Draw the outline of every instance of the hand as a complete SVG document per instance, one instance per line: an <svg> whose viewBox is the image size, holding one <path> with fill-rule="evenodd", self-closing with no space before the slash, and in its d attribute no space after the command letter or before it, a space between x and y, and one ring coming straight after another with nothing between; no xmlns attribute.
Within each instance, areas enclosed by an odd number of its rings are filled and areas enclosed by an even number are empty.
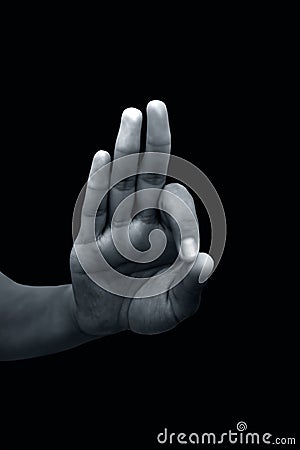
<svg viewBox="0 0 300 450"><path fill-rule="evenodd" d="M161 294L146 298L138 298L138 291L133 298L115 295L100 287L87 275L80 263L74 246L71 253L70 261L75 304L75 316L81 331L91 336L101 336L129 329L135 332L146 334L160 333L176 326L179 322L195 313L199 305L203 284L212 272L213 266L213 259L205 253L198 253L196 230L190 226L184 210L172 203L166 192L172 192L187 205L196 217L194 201L184 186L176 183L165 185L165 176L150 173L131 177L120 182L112 188L101 204L96 217L96 227L97 245L108 263L115 269L128 276L150 278L144 283L155 283L153 277L163 272L171 266L180 248L180 238L176 224L170 215L156 209L148 209L136 215L130 223L130 239L136 250L145 251L149 246L149 234L155 229L163 230L167 239L167 245L162 255L154 261L141 264L127 260L117 251L113 242L111 228L113 214L122 200L140 190L154 187L162 190L156 201L158 206L165 201L169 210L173 209L182 222L184 232L180 256L184 264L194 263L188 275L172 289L167 284ZM90 249L90 240L87 235L86 226L91 217L90 211L97 206L102 192L109 187L110 179L109 175L97 177L97 171L111 161L108 152L98 151L94 157L82 209L81 225L77 240L78 244L90 259L94 258L93 253ZM167 110L165 104L159 101L151 101L147 108L147 134L145 151L170 153L171 141ZM123 111L119 133L116 142L114 159L130 154L139 152L142 120L142 113L133 107ZM101 266L96 268L100 277L106 277L105 270ZM132 208L134 208L134 196L132 196Z"/></svg>

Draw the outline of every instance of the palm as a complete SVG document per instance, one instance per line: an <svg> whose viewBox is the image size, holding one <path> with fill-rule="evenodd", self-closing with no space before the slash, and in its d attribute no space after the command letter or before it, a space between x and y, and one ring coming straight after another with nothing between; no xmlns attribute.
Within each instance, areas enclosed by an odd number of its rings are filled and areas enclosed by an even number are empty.
<svg viewBox="0 0 300 450"><path fill-rule="evenodd" d="M79 261L74 247L71 254L71 269L77 309L77 318L80 328L88 334L95 335L111 334L128 328L134 331L144 333L155 333L164 331L173 327L181 320L190 315L197 309L200 299L201 287L198 283L199 271L203 265L203 258L197 258L193 268L187 278L171 290L166 282L161 294L145 298L138 298L138 291L133 298L128 297L128 293L124 291L124 295L116 295L94 283L86 273ZM165 181L162 176L152 177L143 176L120 183L112 189L102 211L100 229L97 239L97 244L101 253L112 268L125 275L137 278L141 277L146 278L145 284L152 282L151 277L160 273L171 266L177 255L179 246L175 236L174 225L167 215L156 210L148 210L137 215L130 223L130 239L134 247L141 251L146 251L149 246L149 234L156 229L163 231L167 239L167 246L161 256L152 262L140 264L129 260L120 254L116 249L112 238L111 223L113 213L120 202L130 194L136 190L144 189L154 182L154 186L174 192L179 196L194 210L194 205L191 197L183 186L176 184L165 186ZM151 151L155 150L168 152L170 148L170 135L166 110L162 102L152 102L152 109L148 108L148 133L146 149ZM123 115L121 126L116 145L115 158L138 150L140 127L141 123L137 114L128 109ZM98 169L100 165L108 162L108 154L104 152L99 152L93 163L92 172ZM105 271L100 265L97 269L99 277L103 279L106 275ZM88 254L90 242L84 242L84 252ZM186 303L181 299L190 296L190 301ZM84 203L88 202L88 190ZM84 220L80 229L84 231ZM157 140L151 145L149 141ZM95 187L92 192L94 197Z"/></svg>
<svg viewBox="0 0 300 450"><path fill-rule="evenodd" d="M89 315L82 320L81 327L86 330L88 329L88 334L97 334L98 330L103 330L106 335L104 324L109 323L107 331L109 334L113 331L119 331L122 324L118 322L122 308L126 309L127 318L129 322L134 322L138 319L143 319L145 330L150 326L153 328L153 323L157 323L156 314L154 306L158 303L166 307L168 298L167 286L165 292L150 302L146 299L140 300L131 299L130 302L126 296L122 297L112 294L103 289L96 284L92 282L81 266L73 249L71 259L71 266L74 285L80 289L78 297L78 307L85 311L89 301ZM166 234L168 241L167 247L160 260L152 263L140 264L125 260L115 249L112 239L110 226L106 228L98 240L98 244L101 252L112 267L124 274L133 277L150 277L169 267L176 256L176 246L171 232L163 224L157 223L146 224L142 221L137 219L132 221L130 233L134 246L142 251L147 249L148 237L151 231L158 228L163 230ZM87 299L83 292L91 291L93 293ZM153 305L153 313L149 314L149 306ZM101 302L101 315L97 314ZM115 318L115 323L112 324L111 318ZM166 314L173 311L166 309ZM85 300L80 301L81 297Z"/></svg>

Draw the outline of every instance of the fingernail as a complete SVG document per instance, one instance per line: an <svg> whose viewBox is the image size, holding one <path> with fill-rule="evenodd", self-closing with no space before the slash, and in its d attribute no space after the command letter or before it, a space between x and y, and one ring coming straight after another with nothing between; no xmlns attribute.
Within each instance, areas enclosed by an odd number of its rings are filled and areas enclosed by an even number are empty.
<svg viewBox="0 0 300 450"><path fill-rule="evenodd" d="M193 238L184 238L182 242L182 257L186 260L193 260L197 256L198 250L196 242Z"/></svg>
<svg viewBox="0 0 300 450"><path fill-rule="evenodd" d="M202 269L199 276L198 280L200 284L205 282L209 277L211 274L213 270L214 264L214 262L211 256L207 254L203 253L200 253L199 256L201 260L202 258Z"/></svg>

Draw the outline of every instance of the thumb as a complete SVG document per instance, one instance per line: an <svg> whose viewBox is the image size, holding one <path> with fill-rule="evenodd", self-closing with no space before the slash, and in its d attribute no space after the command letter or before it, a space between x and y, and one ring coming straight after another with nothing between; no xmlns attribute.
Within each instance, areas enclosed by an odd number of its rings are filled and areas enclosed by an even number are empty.
<svg viewBox="0 0 300 450"><path fill-rule="evenodd" d="M170 297L176 318L180 321L190 316L196 312L199 306L201 298L201 294L204 284L208 279L212 273L214 266L213 258L208 253L199 253L192 268L186 277L176 286L170 291Z"/></svg>

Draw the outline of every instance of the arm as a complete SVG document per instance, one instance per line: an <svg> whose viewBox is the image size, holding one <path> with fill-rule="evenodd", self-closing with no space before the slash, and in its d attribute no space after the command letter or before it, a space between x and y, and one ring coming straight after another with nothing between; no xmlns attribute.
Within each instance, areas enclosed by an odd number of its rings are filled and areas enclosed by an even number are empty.
<svg viewBox="0 0 300 450"><path fill-rule="evenodd" d="M52 287L36 287L19 285L1 273L0 275L0 360L12 360L49 354L73 347L92 339L80 331L74 318L74 312L75 306L72 285L68 285Z"/></svg>
<svg viewBox="0 0 300 450"><path fill-rule="evenodd" d="M165 185L165 175L156 174L152 167L145 166L142 158L136 158L135 165L129 167L138 175L125 176L128 166L122 157L139 152L142 112L131 107L123 112L112 163L108 152L98 151L94 157L86 189L80 217L80 227L71 254L70 262L72 285L52 287L33 287L19 285L0 273L0 361L33 357L61 351L102 336L128 330L138 333L147 334L161 333L177 326L179 322L194 314L198 309L204 284L212 272L214 263L209 254L199 253L199 237L195 206L192 198L185 187L176 183ZM167 110L163 102L153 101L147 106L147 131L145 152L170 154L171 140ZM159 237L163 233L166 237L167 245L160 257L140 262L141 254L149 247L149 238L155 230L157 241L153 240L153 248L158 248L161 244ZM128 196L129 201L115 224L113 217L117 209ZM118 251L112 236L112 229L119 235L117 241L125 246L125 255ZM138 260L131 258L128 250L135 247L139 252ZM143 206L138 214L134 213L140 201ZM174 271L173 262L178 253L178 263ZM111 183L114 179L123 180L115 184ZM180 226L181 236L176 225L176 220ZM138 194L143 191L143 200ZM128 228L120 225L127 222ZM108 262L109 271L103 261Z"/></svg>

